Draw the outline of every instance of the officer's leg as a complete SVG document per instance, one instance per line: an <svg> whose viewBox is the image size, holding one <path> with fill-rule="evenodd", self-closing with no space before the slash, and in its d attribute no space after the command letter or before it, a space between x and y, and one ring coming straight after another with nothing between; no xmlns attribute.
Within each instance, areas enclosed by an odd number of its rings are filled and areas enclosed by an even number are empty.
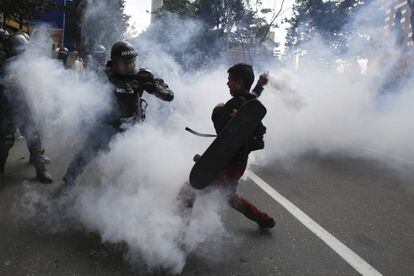
<svg viewBox="0 0 414 276"><path fill-rule="evenodd" d="M7 126L1 122L0 123L0 190L4 185L4 178L3 180L4 173L4 169L6 161L8 157L8 154L10 149L14 144L15 139L14 135L15 129L13 126L9 125ZM2 119L4 118L0 118L0 120Z"/></svg>
<svg viewBox="0 0 414 276"><path fill-rule="evenodd" d="M43 147L42 150L41 149L43 159L46 165L50 163L50 159L49 157L45 155L45 150ZM30 164L34 164L35 160L35 156L30 155L29 162Z"/></svg>
<svg viewBox="0 0 414 276"><path fill-rule="evenodd" d="M180 189L180 190L177 196L178 206L178 210L180 215L186 218L190 217L194 203L196 199L196 194L194 190L188 182L186 182Z"/></svg>
<svg viewBox="0 0 414 276"><path fill-rule="evenodd" d="M25 138L30 154L32 162L36 170L36 178L43 183L51 183L53 180L50 174L47 170L46 166L46 162L44 158L42 145L40 135L36 128L35 128L34 124L31 120L27 120L22 123L19 127L20 132Z"/></svg>
<svg viewBox="0 0 414 276"><path fill-rule="evenodd" d="M84 169L87 165L96 155L98 151L102 150L107 148L113 135L117 134L117 130L107 125L99 125L92 130L81 149L75 156L71 162L63 179L65 189L74 186L76 178L83 173Z"/></svg>

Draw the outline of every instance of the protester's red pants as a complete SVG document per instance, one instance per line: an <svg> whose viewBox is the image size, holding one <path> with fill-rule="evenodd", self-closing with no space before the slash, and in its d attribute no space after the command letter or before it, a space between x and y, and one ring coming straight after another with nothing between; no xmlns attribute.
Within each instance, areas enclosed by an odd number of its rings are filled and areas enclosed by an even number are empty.
<svg viewBox="0 0 414 276"><path fill-rule="evenodd" d="M269 219L269 215L266 213L260 210L250 202L241 196L237 192L237 187L240 179L245 172L246 166L238 164L234 164L226 167L210 185L213 188L217 188L224 193L228 202L230 206L244 215L249 219L258 223L262 222ZM196 198L194 192L188 183L182 187L179 193L178 198L181 202L179 202L183 205L179 208L192 208L193 205Z"/></svg>
<svg viewBox="0 0 414 276"><path fill-rule="evenodd" d="M254 205L246 199L237 193L237 188L240 179L245 172L246 166L238 164L234 164L226 167L219 175L212 185L219 187L219 189L224 191L227 199L230 206L244 215L251 220L259 223L269 218L268 214L260 210Z"/></svg>

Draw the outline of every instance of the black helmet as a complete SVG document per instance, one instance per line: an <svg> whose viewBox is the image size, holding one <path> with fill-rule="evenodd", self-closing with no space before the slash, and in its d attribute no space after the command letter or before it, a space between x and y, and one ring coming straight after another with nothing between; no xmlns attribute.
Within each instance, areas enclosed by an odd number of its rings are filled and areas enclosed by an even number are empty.
<svg viewBox="0 0 414 276"><path fill-rule="evenodd" d="M65 47L61 47L58 51L58 59L61 60L65 61L67 58L69 50Z"/></svg>
<svg viewBox="0 0 414 276"><path fill-rule="evenodd" d="M17 33L16 34L24 35L23 36L29 41L32 39L30 37L27 33L20 31Z"/></svg>
<svg viewBox="0 0 414 276"><path fill-rule="evenodd" d="M9 35L10 35L8 31L2 28L0 28L0 42L3 41L5 41Z"/></svg>
<svg viewBox="0 0 414 276"><path fill-rule="evenodd" d="M20 32L19 34L15 34L7 38L5 42L4 49L8 57L14 56L20 54L25 51L28 44L29 44L29 40L23 35Z"/></svg>
<svg viewBox="0 0 414 276"><path fill-rule="evenodd" d="M98 45L94 50L93 55L94 60L100 65L104 66L106 64L107 52L106 48L102 45Z"/></svg>
<svg viewBox="0 0 414 276"><path fill-rule="evenodd" d="M103 45L98 45L94 50L94 54L106 54L107 50Z"/></svg>
<svg viewBox="0 0 414 276"><path fill-rule="evenodd" d="M128 42L124 41L119 41L113 45L111 51L112 69L115 73L123 75L131 75L137 73L137 59L138 53L135 49L133 45Z"/></svg>
<svg viewBox="0 0 414 276"><path fill-rule="evenodd" d="M129 58L136 57L138 56L138 52L137 52L132 44L126 41L120 41L116 43L115 43L112 48L111 51L111 59L113 60L119 58Z"/></svg>

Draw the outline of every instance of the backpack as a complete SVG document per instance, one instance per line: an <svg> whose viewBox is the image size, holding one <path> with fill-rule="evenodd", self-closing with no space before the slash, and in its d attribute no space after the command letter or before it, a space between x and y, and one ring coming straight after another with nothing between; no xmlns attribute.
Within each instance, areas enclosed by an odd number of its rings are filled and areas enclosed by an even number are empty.
<svg viewBox="0 0 414 276"><path fill-rule="evenodd" d="M264 135L266 132L266 128L261 121L260 123L254 132L252 136L248 139L247 144L247 150L252 151L254 151L264 149L264 144L265 146L264 139Z"/></svg>
<svg viewBox="0 0 414 276"><path fill-rule="evenodd" d="M248 140L246 146L246 150L250 151L248 152L264 149L264 144L265 146L264 139L264 135L266 132L266 128L261 121L258 126L255 130L251 137ZM239 97L242 101L243 104L247 102L247 98L246 100L245 97L239 96Z"/></svg>

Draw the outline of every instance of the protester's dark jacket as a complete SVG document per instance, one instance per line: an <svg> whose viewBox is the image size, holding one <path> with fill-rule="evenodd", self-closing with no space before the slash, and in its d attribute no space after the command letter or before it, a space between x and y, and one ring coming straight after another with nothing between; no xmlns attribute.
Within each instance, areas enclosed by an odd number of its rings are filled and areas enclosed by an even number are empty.
<svg viewBox="0 0 414 276"><path fill-rule="evenodd" d="M234 96L227 102L222 106L218 106L214 108L212 115L212 119L217 135L221 132L232 117L241 107L244 103L250 100L257 98L260 94L263 89L262 88L258 94L256 88L252 91L257 93L252 93L241 96ZM249 153L254 150L261 149L264 147L263 136L266 130L266 129L261 122L259 126L256 130L246 143L237 153L231 161L230 164L238 164L247 165L248 157Z"/></svg>

